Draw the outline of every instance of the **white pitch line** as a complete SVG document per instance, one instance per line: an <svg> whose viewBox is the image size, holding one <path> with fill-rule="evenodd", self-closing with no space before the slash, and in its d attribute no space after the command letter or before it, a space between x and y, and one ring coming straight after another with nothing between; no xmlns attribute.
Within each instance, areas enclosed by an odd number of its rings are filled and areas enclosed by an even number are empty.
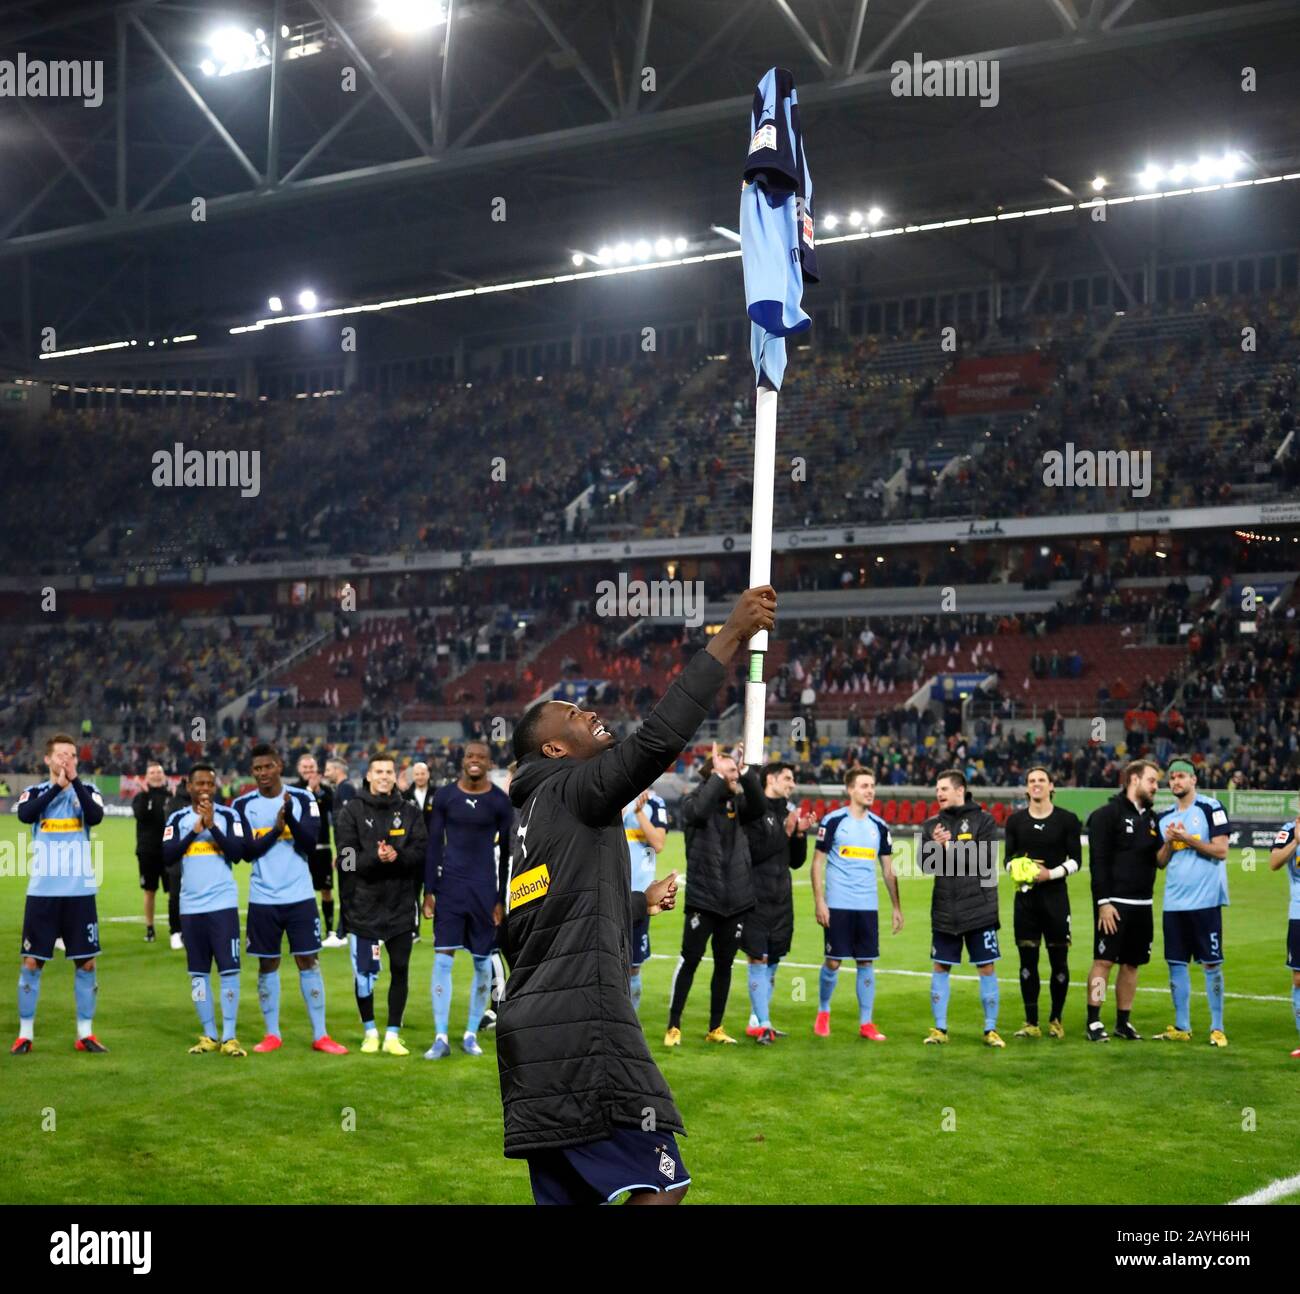
<svg viewBox="0 0 1300 1294"><path fill-rule="evenodd" d="M1277 1179L1257 1191L1229 1202L1230 1205L1264 1205L1300 1192L1300 1174L1289 1177Z"/></svg>
<svg viewBox="0 0 1300 1294"><path fill-rule="evenodd" d="M1225 992L1224 997L1243 1001L1277 1003L1290 1003L1290 996L1259 995ZM932 972L897 968L886 968L876 964L876 974L929 978ZM822 964L797 963L781 959L779 966L811 970L820 970ZM1167 987L1163 988L1138 986L1137 991L1164 995L1168 993ZM981 977L975 975L950 973L951 979L975 982ZM997 977L999 984L1019 984L1019 978ZM653 959L676 960L676 956L671 954L651 954ZM855 966L841 966L839 974L855 974ZM1070 981L1070 987L1082 989L1088 987L1083 981ZM1193 990L1193 996L1208 997L1203 991ZM1112 997L1114 990L1113 984L1107 997Z"/></svg>
<svg viewBox="0 0 1300 1294"><path fill-rule="evenodd" d="M1291 1001L1290 996L1272 995L1257 995L1225 991L1225 999L1256 1002L1287 1003ZM876 965L876 974L928 978L931 972L897 968L886 968ZM143 916L114 916L101 919L109 922L143 924ZM782 959L779 965L798 969L819 970L822 964L798 963ZM1138 986L1137 992L1166 994L1169 989L1162 987ZM974 975L950 973L954 980L974 982L980 977ZM652 954L652 959L667 960L678 960L673 954ZM1006 977L997 977L1000 984L1019 984L1018 978ZM1070 981L1070 987L1082 989L1087 987L1084 981ZM855 967L841 967L840 974L854 974ZM1193 996L1205 998L1207 994L1199 990L1193 990Z"/></svg>

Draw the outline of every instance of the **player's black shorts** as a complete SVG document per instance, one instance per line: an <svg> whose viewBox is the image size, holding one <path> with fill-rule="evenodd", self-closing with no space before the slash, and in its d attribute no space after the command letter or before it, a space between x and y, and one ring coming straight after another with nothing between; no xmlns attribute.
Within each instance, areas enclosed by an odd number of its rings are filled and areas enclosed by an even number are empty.
<svg viewBox="0 0 1300 1294"><path fill-rule="evenodd" d="M498 928L492 921L492 907L473 895L461 892L444 892L435 896L434 925L434 950L467 949L473 956L487 956L497 949Z"/></svg>
<svg viewBox="0 0 1300 1294"><path fill-rule="evenodd" d="M644 1131L640 1128L618 1127L606 1139L576 1147L538 1152L527 1157L535 1203L539 1205L603 1204L611 1201L628 1190L650 1189L657 1192L685 1188L690 1179L672 1133Z"/></svg>
<svg viewBox="0 0 1300 1294"><path fill-rule="evenodd" d="M1014 935L1016 943L1038 946L1041 941L1051 945L1070 945L1071 936L1069 894L1063 882L1050 882L1027 891L1017 891L1014 901Z"/></svg>
<svg viewBox="0 0 1300 1294"><path fill-rule="evenodd" d="M239 917L237 907L213 911L181 915L181 931L187 956L187 969L190 974L207 975L214 960L219 974L238 973L240 969L240 946Z"/></svg>
<svg viewBox="0 0 1300 1294"><path fill-rule="evenodd" d="M956 935L932 930L931 960L942 965L957 965L961 963L963 944L971 965L979 966L986 965L1000 958L997 927L990 926Z"/></svg>
<svg viewBox="0 0 1300 1294"><path fill-rule="evenodd" d="M250 956L272 958L281 956L282 936L287 933L290 953L295 956L316 954L321 948L321 925L319 913L314 899L306 899L294 903L282 904L266 904L250 902L247 908L247 950Z"/></svg>
<svg viewBox="0 0 1300 1294"><path fill-rule="evenodd" d="M793 902L787 901L783 903L759 903L745 914L741 948L750 959L766 958L772 963L786 956L790 951L793 932Z"/></svg>
<svg viewBox="0 0 1300 1294"><path fill-rule="evenodd" d="M161 855L147 855L137 854L140 889L150 892L156 892L163 880L164 866Z"/></svg>
<svg viewBox="0 0 1300 1294"><path fill-rule="evenodd" d="M27 895L24 913L21 955L45 962L54 956L56 939L63 938L66 959L81 960L95 957L100 951L96 899L94 895L51 897Z"/></svg>
<svg viewBox="0 0 1300 1294"><path fill-rule="evenodd" d="M1165 960L1171 964L1186 964L1194 960L1202 964L1214 964L1223 962L1222 916L1221 906L1182 911L1164 911L1162 919Z"/></svg>
<svg viewBox="0 0 1300 1294"><path fill-rule="evenodd" d="M632 966L638 967L648 961L651 955L650 936L650 919L648 915L632 923L630 950Z"/></svg>
<svg viewBox="0 0 1300 1294"><path fill-rule="evenodd" d="M1119 917L1118 929L1114 935L1104 935L1096 925L1097 911L1094 903L1094 959L1125 965L1141 966L1149 963L1153 937L1153 910L1150 904L1119 903L1114 905Z"/></svg>
<svg viewBox="0 0 1300 1294"><path fill-rule="evenodd" d="M1287 954L1287 966L1294 971L1300 971L1300 919L1293 918L1288 921Z"/></svg>
<svg viewBox="0 0 1300 1294"><path fill-rule="evenodd" d="M328 847L323 848L318 847L312 850L308 861L313 887L316 891L330 890L334 889L333 868L331 853Z"/></svg>
<svg viewBox="0 0 1300 1294"><path fill-rule="evenodd" d="M878 911L829 908L830 923L826 930L824 943L825 955L828 959L841 960L873 961L879 957L879 944Z"/></svg>

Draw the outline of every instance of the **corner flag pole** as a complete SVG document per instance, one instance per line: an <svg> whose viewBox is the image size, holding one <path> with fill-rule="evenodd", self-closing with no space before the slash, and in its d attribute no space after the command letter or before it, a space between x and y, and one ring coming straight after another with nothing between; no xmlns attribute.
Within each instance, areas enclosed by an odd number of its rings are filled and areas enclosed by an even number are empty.
<svg viewBox="0 0 1300 1294"><path fill-rule="evenodd" d="M776 431L778 392L763 381L757 388L749 582L750 588L771 583L771 565ZM764 743L766 688L764 677L764 660L768 647L769 631L761 630L749 640L749 670L746 685L743 737L746 763L753 767L764 764Z"/></svg>
<svg viewBox="0 0 1300 1294"><path fill-rule="evenodd" d="M819 282L814 244L813 187L805 156L794 79L788 70L773 66L756 86L749 122L750 137L741 192L739 229L751 350L756 379L755 438L749 588L771 584L777 405L787 361L786 337L809 329L812 320L800 305L805 281ZM766 693L763 664L770 640L768 630L751 637L743 733L746 763L753 766L764 764Z"/></svg>

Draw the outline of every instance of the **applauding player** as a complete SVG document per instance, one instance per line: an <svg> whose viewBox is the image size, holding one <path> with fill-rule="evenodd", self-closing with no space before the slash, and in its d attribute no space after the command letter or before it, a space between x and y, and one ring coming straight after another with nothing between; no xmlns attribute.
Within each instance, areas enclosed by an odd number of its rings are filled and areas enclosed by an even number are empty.
<svg viewBox="0 0 1300 1294"><path fill-rule="evenodd" d="M243 820L247 858L254 863L248 903L247 930L249 954L260 958L258 989L267 1034L252 1050L267 1053L282 1046L279 1021L280 999L279 963L283 936L288 934L291 953L299 969L300 987L311 1022L315 1050L331 1054L345 1054L347 1049L330 1038L325 1027L325 989L317 957L321 946L321 929L309 863L318 838L319 805L310 792L282 785L282 761L272 746L261 743L253 748L251 770L258 789L238 798L232 806Z"/></svg>
<svg viewBox="0 0 1300 1294"><path fill-rule="evenodd" d="M163 866L181 865L180 914L192 995L203 1032L189 1054L220 1052L234 1058L248 1055L237 1040L237 1017L240 992L240 939L237 889L232 865L243 857L245 839L242 818L232 809L215 804L216 776L212 766L201 763L192 766L188 781L192 805L170 814L162 834ZM210 970L215 959L221 984L222 1022L221 1042L217 1042Z"/></svg>
<svg viewBox="0 0 1300 1294"><path fill-rule="evenodd" d="M10 1050L15 1056L33 1051L34 1022L44 964L53 958L56 940L63 939L66 957L76 964L74 979L77 1022L76 1050L95 1054L108 1051L94 1035L93 1020L97 990L96 955L100 952L96 900L99 877L91 852L90 829L103 821L103 800L94 786L82 782L78 776L76 745L71 737L58 733L47 741L45 759L49 778L23 791L15 808L20 822L31 827L33 857L24 913L19 991L19 1036Z"/></svg>

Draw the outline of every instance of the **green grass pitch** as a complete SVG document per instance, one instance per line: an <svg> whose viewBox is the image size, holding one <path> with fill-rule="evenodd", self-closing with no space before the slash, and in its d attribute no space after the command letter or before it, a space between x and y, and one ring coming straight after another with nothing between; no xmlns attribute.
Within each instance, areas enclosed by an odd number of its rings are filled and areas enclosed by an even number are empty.
<svg viewBox="0 0 1300 1294"><path fill-rule="evenodd" d="M1012 1039L1022 1019L1010 925L1011 890L1003 877L1002 1053L981 1047L977 988L966 967L954 986L947 1048L921 1046L928 1023L928 880L903 879L904 932L883 936L875 1016L890 1040L880 1046L857 1039L853 976L842 971L827 1041L812 1037L821 932L812 919L808 869L796 874L796 945L779 974L773 1015L790 1036L768 1049L742 1038L748 1010L744 962L736 961L727 1025L741 1046L705 1046L709 961L696 977L678 1053L662 1049L668 990L681 932L679 912L655 919L641 1017L688 1124L683 1149L697 1203L1225 1202L1300 1170L1300 1138L1295 1129L1296 1043L1285 958L1286 882L1257 850L1254 871L1233 850L1225 928L1228 1050L1211 1050L1201 972L1193 969L1193 1043L1090 1046L1082 1037L1088 878L1072 879L1077 933L1065 1041ZM429 928L415 953L405 1033L412 1057L363 1056L346 950L323 950L330 1032L355 1050L338 1059L313 1053L292 962L282 963L282 1052L240 1060L185 1054L197 1031L182 953L169 951L162 903L158 944L144 944L131 820L109 819L97 833L104 840L98 1033L112 1053L98 1058L74 1052L72 969L60 956L45 971L33 1054L0 1059L0 1135L6 1148L4 1202L529 1202L526 1166L502 1158L498 1080L491 1034L478 1061L459 1053L435 1065L419 1058L432 1039ZM25 881L10 869L0 880L0 942L13 956L0 1003L9 1041L17 1033L16 981ZM1148 1035L1172 1020L1157 922L1156 960L1143 973L1133 1022ZM261 1035L254 962L244 962L240 1036L247 1047ZM457 959L451 1034L463 1028L470 965ZM659 874L682 863L682 836L671 832ZM9 814L0 820L0 844L8 857L20 825ZM383 1024L386 976L376 997ZM241 908L249 870L241 865Z"/></svg>

